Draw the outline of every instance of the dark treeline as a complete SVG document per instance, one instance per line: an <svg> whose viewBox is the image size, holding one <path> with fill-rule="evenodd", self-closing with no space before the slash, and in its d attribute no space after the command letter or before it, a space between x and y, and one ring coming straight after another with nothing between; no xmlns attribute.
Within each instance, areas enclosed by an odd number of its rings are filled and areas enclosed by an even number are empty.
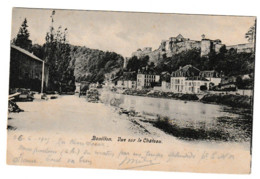
<svg viewBox="0 0 260 179"><path fill-rule="evenodd" d="M70 63L69 67L75 70L74 71L75 80L79 82L81 81L96 82L102 83L105 79L105 74L112 72L121 68L122 68L123 64L123 57L120 55L114 52L105 52L100 50L87 48L87 47L69 45L69 54ZM32 46L32 50L34 54L40 58L45 56L46 55L44 50L46 46L41 46L37 44Z"/></svg>
<svg viewBox="0 0 260 179"><path fill-rule="evenodd" d="M123 57L120 55L114 52L105 52L100 50L87 48L88 47L72 46L71 47L71 54L72 60L75 65L75 73L76 81L81 81L96 82L102 83L105 79L105 74L110 73L123 67Z"/></svg>

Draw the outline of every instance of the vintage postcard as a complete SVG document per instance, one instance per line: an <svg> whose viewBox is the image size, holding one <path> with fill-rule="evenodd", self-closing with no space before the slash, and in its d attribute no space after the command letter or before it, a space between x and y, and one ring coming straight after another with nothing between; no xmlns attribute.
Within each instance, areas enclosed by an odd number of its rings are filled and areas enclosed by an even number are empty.
<svg viewBox="0 0 260 179"><path fill-rule="evenodd" d="M247 174L251 172L253 100L255 56L256 17L246 16L187 15L183 14L149 13L45 9L13 8L10 48L10 71L8 121L7 164L14 165L43 166L142 170L217 173Z"/></svg>

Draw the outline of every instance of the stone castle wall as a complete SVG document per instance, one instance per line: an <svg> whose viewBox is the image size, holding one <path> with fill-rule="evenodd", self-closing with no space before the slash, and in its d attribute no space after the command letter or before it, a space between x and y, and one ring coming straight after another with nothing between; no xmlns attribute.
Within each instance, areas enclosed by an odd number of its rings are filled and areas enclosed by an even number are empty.
<svg viewBox="0 0 260 179"><path fill-rule="evenodd" d="M203 39L201 42L201 56L206 56L211 52L212 46L212 42L211 41L207 39Z"/></svg>
<svg viewBox="0 0 260 179"><path fill-rule="evenodd" d="M139 49L131 54L139 58L141 57L148 56L149 56L149 61L154 63L157 64L158 60L164 56L165 55L167 56L165 57L170 57L181 52L197 48L201 50L201 56L208 56L210 52L214 52L218 53L223 46L224 46L219 39L215 40L205 39L205 35L201 41L199 41L191 40L187 38L184 38L181 34L176 37L170 37L169 40L163 40L160 45L159 48L153 51L151 47L146 47L142 49L143 50ZM247 44L240 44L226 47L227 49L228 50L232 48L236 49L238 53L244 52L249 53L254 51L254 45L253 43L249 43Z"/></svg>
<svg viewBox="0 0 260 179"><path fill-rule="evenodd" d="M245 43L247 44L242 44L227 46L227 48L226 46L227 50L232 49L232 48L237 50L238 53L243 53L241 52L250 53L254 52L254 43Z"/></svg>

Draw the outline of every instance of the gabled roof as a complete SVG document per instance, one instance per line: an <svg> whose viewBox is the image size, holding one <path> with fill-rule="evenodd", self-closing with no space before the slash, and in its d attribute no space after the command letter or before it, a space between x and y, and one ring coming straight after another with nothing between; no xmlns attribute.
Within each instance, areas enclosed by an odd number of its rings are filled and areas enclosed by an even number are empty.
<svg viewBox="0 0 260 179"><path fill-rule="evenodd" d="M172 76L181 76L185 77L190 76L194 76L199 75L200 71L200 70L195 67L191 65L187 65L183 67L181 67L177 70L172 73Z"/></svg>
<svg viewBox="0 0 260 179"><path fill-rule="evenodd" d="M39 58L28 51L17 46L13 45L11 45L11 48L15 49L28 56L38 61L43 62L45 62Z"/></svg>
<svg viewBox="0 0 260 179"><path fill-rule="evenodd" d="M177 72L181 71L185 73L189 70L193 69L199 72L200 70L195 67L191 65L184 65L186 66L179 68L181 69L176 70L176 72Z"/></svg>
<svg viewBox="0 0 260 179"><path fill-rule="evenodd" d="M178 39L184 39L184 37L180 34L175 38Z"/></svg>

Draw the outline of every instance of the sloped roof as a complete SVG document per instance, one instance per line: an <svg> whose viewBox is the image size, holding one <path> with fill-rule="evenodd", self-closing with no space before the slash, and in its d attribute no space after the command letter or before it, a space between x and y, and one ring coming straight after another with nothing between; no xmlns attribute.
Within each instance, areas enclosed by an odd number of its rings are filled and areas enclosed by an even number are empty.
<svg viewBox="0 0 260 179"><path fill-rule="evenodd" d="M181 67L177 70L173 72L172 71L172 76L176 76L177 78L177 76L181 77L182 75L182 77L193 76L198 76L200 72L200 70L195 67L191 65L187 65L183 67Z"/></svg>
<svg viewBox="0 0 260 179"><path fill-rule="evenodd" d="M142 69L138 71L138 74L145 74L158 75L155 71L154 69Z"/></svg>
<svg viewBox="0 0 260 179"><path fill-rule="evenodd" d="M201 71L201 73L213 72L217 72L214 70L203 70L205 71Z"/></svg>
<svg viewBox="0 0 260 179"><path fill-rule="evenodd" d="M121 76L117 76L113 78L112 77L111 81L115 81L119 79L120 77Z"/></svg>
<svg viewBox="0 0 260 179"><path fill-rule="evenodd" d="M210 81L206 79L207 78L196 76L192 76L194 77L187 77L186 80L191 80L204 81Z"/></svg>
<svg viewBox="0 0 260 179"><path fill-rule="evenodd" d="M43 62L45 62L33 54L26 50L14 45L11 45L11 48L15 49L28 56L38 61Z"/></svg>
<svg viewBox="0 0 260 179"><path fill-rule="evenodd" d="M180 34L175 38L180 39L184 39L184 37Z"/></svg>
<svg viewBox="0 0 260 179"><path fill-rule="evenodd" d="M174 72L180 72L181 71L185 73L189 70L192 69L193 69L199 72L200 70L195 67L191 65L187 65L183 67L182 67Z"/></svg>

